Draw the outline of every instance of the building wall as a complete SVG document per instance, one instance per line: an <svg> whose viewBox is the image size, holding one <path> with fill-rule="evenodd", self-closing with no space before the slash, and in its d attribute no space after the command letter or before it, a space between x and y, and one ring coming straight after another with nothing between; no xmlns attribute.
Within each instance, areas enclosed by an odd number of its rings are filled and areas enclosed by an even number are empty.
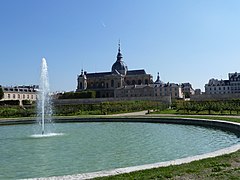
<svg viewBox="0 0 240 180"><path fill-rule="evenodd" d="M141 75L127 75L124 79L124 85L136 85L151 84L152 82L152 76L149 74L143 74Z"/></svg>
<svg viewBox="0 0 240 180"><path fill-rule="evenodd" d="M240 93L236 93L232 94L209 94L193 95L191 96L191 100L196 101L201 101L216 100L223 100L238 99L240 98Z"/></svg>
<svg viewBox="0 0 240 180"><path fill-rule="evenodd" d="M168 83L166 84L162 84L154 87L155 92L155 96L171 96L173 98L183 98L183 95L181 86L177 84L172 83Z"/></svg>
<svg viewBox="0 0 240 180"><path fill-rule="evenodd" d="M36 101L38 97L37 91L35 89L27 88L8 87L3 87L4 96L2 100L1 98L1 101L8 100L18 100L20 101L20 105L22 105L22 102L23 100Z"/></svg>
<svg viewBox="0 0 240 180"><path fill-rule="evenodd" d="M100 76L88 77L86 73L87 89L88 90L92 90L96 91L97 95L97 97L115 97L120 95L116 95L115 90L122 87L127 86L127 84L134 85L140 84L139 85L152 83L152 77L150 74L130 75L123 76L118 74L113 74L102 76ZM81 91L85 89L81 89L79 88L83 86L84 80L83 76L79 76L78 79L78 89L75 91ZM142 96L142 90L136 90L134 93L128 95L130 96L128 97L133 96ZM126 93L127 92L123 93L126 94Z"/></svg>
<svg viewBox="0 0 240 180"><path fill-rule="evenodd" d="M121 88L116 89L115 92L115 96L116 98L127 97L141 97L154 96L154 90L152 86L148 85L128 85L130 86L125 86Z"/></svg>
<svg viewBox="0 0 240 180"><path fill-rule="evenodd" d="M229 85L215 85L217 86L213 85L211 86L205 85L205 93L208 94L228 94L232 93L231 86Z"/></svg>
<svg viewBox="0 0 240 180"><path fill-rule="evenodd" d="M133 85L125 86L121 88L116 89L115 92L116 97L120 98L121 97L148 97L146 96L153 97L157 97L170 96L173 98L183 98L183 95L181 86L177 84L171 83L167 84L155 85L154 84L146 85Z"/></svg>
<svg viewBox="0 0 240 180"><path fill-rule="evenodd" d="M230 79L226 80L210 79L208 83L208 84L205 85L205 93L208 94L229 94L240 93L240 73L236 73L238 72L234 73L229 73L229 78Z"/></svg>

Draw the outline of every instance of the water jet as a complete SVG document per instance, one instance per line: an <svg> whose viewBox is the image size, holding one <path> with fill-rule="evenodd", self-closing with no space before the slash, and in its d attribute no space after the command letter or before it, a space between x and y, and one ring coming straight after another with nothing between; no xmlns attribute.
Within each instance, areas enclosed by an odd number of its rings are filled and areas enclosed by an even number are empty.
<svg viewBox="0 0 240 180"><path fill-rule="evenodd" d="M45 127L45 122L51 122L52 111L52 107L50 93L49 81L48 72L48 68L47 63L45 58L42 58L41 69L40 82L38 98L38 119L39 123L41 126L41 133L43 136L46 132Z"/></svg>

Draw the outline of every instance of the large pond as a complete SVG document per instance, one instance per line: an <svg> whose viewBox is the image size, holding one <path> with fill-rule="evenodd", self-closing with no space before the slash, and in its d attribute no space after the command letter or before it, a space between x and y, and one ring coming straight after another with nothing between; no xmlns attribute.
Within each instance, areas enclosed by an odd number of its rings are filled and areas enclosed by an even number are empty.
<svg viewBox="0 0 240 180"><path fill-rule="evenodd" d="M240 138L232 133L216 129L206 128L197 126L149 123L121 123L117 122L111 123L106 123L61 123L55 124L55 130L59 135L48 137L43 137L33 136L33 132L37 125L24 125L0 126L0 179L9 179L56 176L106 170L124 167L140 165L165 161L212 152L238 143Z"/></svg>

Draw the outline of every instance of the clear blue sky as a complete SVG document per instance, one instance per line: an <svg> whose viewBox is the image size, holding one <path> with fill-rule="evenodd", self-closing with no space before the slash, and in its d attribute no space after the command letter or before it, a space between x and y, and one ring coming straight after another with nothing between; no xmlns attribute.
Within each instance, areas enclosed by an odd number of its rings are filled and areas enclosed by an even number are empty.
<svg viewBox="0 0 240 180"><path fill-rule="evenodd" d="M51 91L59 91L64 90L68 91L76 89L77 77L83 67L87 72L97 72L110 71L112 65L116 59L118 44L118 40L121 39L121 47L124 60L129 69L144 69L156 79L157 72L160 72L161 79L165 82L173 82L177 83L190 82L194 88L200 88L204 91L204 85L211 78L226 79L229 72L240 72L240 0L234 0L131 0L23 0L0 0L0 51L1 69L0 74L1 78L0 85L22 85L39 84L40 67L42 57L45 57L48 63Z"/></svg>

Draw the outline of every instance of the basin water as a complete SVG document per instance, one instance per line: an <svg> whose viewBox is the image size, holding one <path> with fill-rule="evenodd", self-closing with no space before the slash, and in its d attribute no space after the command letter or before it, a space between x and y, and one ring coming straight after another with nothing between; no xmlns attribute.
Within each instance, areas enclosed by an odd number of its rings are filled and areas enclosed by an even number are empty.
<svg viewBox="0 0 240 180"><path fill-rule="evenodd" d="M55 125L57 130L56 134L62 133L61 137L57 135L49 137L47 134L32 137L34 129L40 126L36 124L4 126L0 126L0 179L10 179L42 177L57 176L99 171L132 166L155 163L207 153L231 146L239 143L239 138L236 134L226 131L198 126L168 124L148 123L103 122L93 122L89 123L56 123Z"/></svg>

